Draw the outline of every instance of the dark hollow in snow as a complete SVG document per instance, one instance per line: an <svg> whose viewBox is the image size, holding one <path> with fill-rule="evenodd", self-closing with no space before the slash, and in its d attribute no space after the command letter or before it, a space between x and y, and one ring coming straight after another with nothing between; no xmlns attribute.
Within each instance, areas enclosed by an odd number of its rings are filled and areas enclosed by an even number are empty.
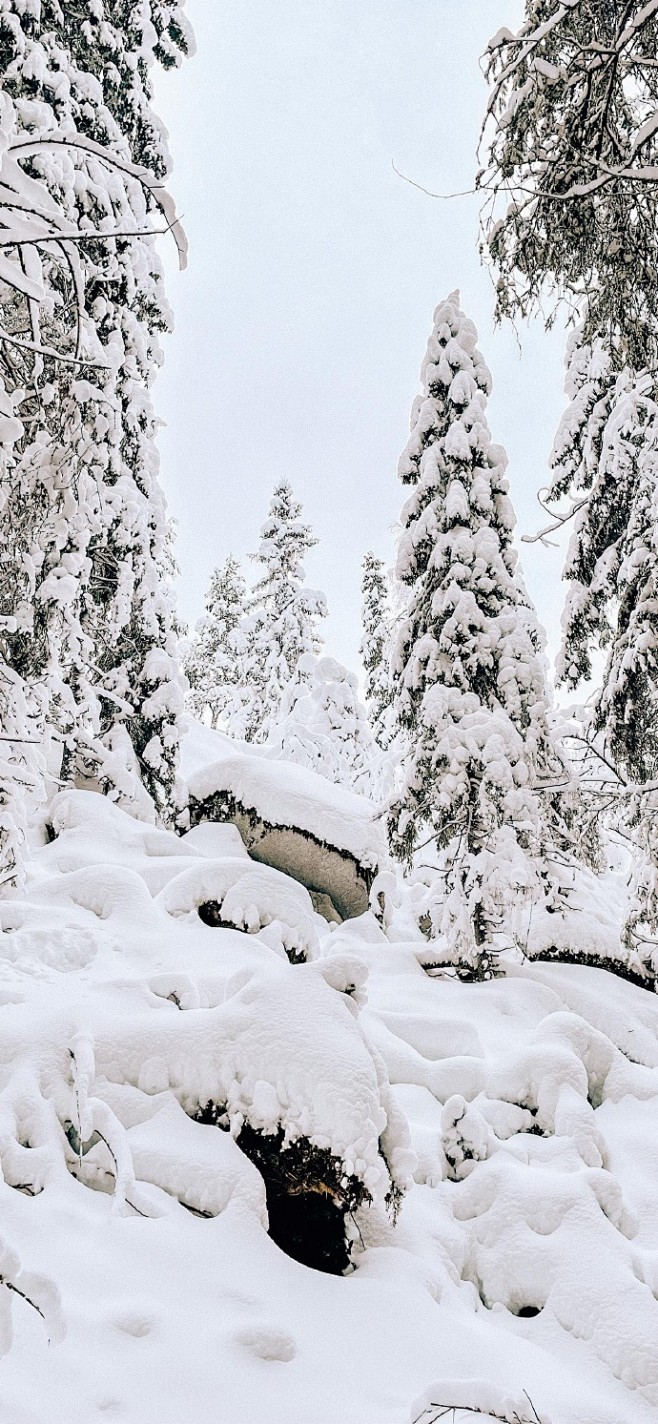
<svg viewBox="0 0 658 1424"><path fill-rule="evenodd" d="M346 1177L343 1162L327 1150L314 1147L304 1137L284 1148L282 1129L275 1134L265 1134L245 1123L237 1139L238 1145L260 1172L265 1182L270 1236L287 1255L305 1266L327 1273L341 1275L350 1263L350 1248L346 1236L346 1216L369 1198L363 1183L353 1177Z"/></svg>
<svg viewBox="0 0 658 1424"><path fill-rule="evenodd" d="M220 904L215 901L208 901L199 905L197 913L202 922L208 926L214 928L223 928L232 929L236 928L233 922L223 918Z"/></svg>
<svg viewBox="0 0 658 1424"><path fill-rule="evenodd" d="M377 872L375 868L361 865L350 852L321 841L311 833L296 827L271 824L260 817L254 809L241 805L229 791L218 791L201 801L191 796L189 804L189 819L191 828L202 822L228 822L236 825L251 858L281 871L302 883L316 897L315 908L328 920L344 920L362 915L368 910L370 889Z"/></svg>
<svg viewBox="0 0 658 1424"><path fill-rule="evenodd" d="M250 933L244 925L238 925L234 921L223 918L221 905L216 901L207 901L198 906L197 912L202 922L211 928L236 929L246 933ZM285 949L289 960L293 964L305 963L306 958L304 952Z"/></svg>

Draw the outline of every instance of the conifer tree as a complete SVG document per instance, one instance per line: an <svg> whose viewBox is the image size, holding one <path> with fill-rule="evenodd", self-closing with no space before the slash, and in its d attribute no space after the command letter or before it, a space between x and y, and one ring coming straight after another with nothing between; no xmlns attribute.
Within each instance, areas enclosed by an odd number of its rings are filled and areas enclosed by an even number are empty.
<svg viewBox="0 0 658 1424"><path fill-rule="evenodd" d="M365 672L365 700L369 719L376 741L382 749L387 749L393 734L391 711L392 693L389 669L392 632L392 616L389 599L389 591L383 562L371 552L367 552L363 561L362 596L362 617L363 637L359 648Z"/></svg>
<svg viewBox="0 0 658 1424"><path fill-rule="evenodd" d="M169 322L152 232L169 162L162 128L151 112L150 68L155 58L171 65L190 45L180 5L167 0L109 4L96 0L85 17L49 2L37 7L1 0L4 99L12 105L14 151L30 160L32 179L81 241L49 246L41 262L55 301L18 303L14 294L0 294L2 325L12 339L1 347L5 387L23 393L18 411L24 427L11 489L1 514L3 546L9 552L1 613L10 609L17 625L6 641L11 668L32 687L46 689L45 703L66 741L62 775L72 778L83 762L116 795L118 774L125 792L128 763L149 794L128 796L146 814L171 813L182 705L171 594L161 578L166 528L154 443L156 424L148 390L160 360L157 335Z"/></svg>
<svg viewBox="0 0 658 1424"><path fill-rule="evenodd" d="M573 334L568 355L567 391L571 399L558 431L552 456L553 480L547 497L555 503L568 496L575 521L564 574L570 586L563 623L563 644L558 665L558 678L572 688L592 676L592 652L597 648L607 653L602 682L595 699L594 729L602 733L609 752L625 776L642 784L658 776L658 618L656 599L656 573L658 513L658 405L655 379L648 372L637 378L628 368L617 372L602 342L582 343L579 333Z"/></svg>
<svg viewBox="0 0 658 1424"><path fill-rule="evenodd" d="M304 660L309 654L317 654L322 646L316 623L327 614L324 594L306 587L303 558L318 543L310 526L301 522L302 505L295 499L290 483L282 482L275 486L267 519L261 529L261 540L258 552L252 557L262 571L253 589L248 630L247 675L252 696L245 720L243 734L246 741L265 741L278 722L283 697L290 684L305 681Z"/></svg>
<svg viewBox="0 0 658 1424"><path fill-rule="evenodd" d="M492 380L476 344L476 329L460 309L458 292L438 306L421 374L423 391L412 407L411 436L399 465L399 478L413 489L403 509L396 575L411 591L408 608L396 640L392 665L397 723L409 741L404 788L389 812L389 831L393 853L410 863L417 845L431 837L446 854L447 894L443 927L456 962L483 977L493 972L492 926L497 904L514 899L514 885L535 880L543 868L539 853L553 838L550 803L543 809L539 789L565 782L565 767L553 746L548 728L541 634L519 574L512 539L514 517L508 491L505 451L491 442L485 411Z"/></svg>
<svg viewBox="0 0 658 1424"><path fill-rule="evenodd" d="M526 0L524 22L516 35L503 28L489 44L487 71L493 87L485 125L490 161L477 180L488 196L483 215L486 245L497 270L497 314L527 315L549 297L548 324L562 300L579 325L569 344L567 386L570 403L556 438L549 500L557 502L555 521L544 534L574 518L565 574L569 584L558 676L572 688L593 675L592 651L604 654L602 683L594 697L587 755L606 758L603 779L612 778L599 805L622 822L641 853L628 932L632 939L637 923L656 930L656 858L651 785L658 771L654 585L656 512L656 403L658 399L658 325L656 321L658 256L658 74L654 58L658 37L658 9L639 0L601 5L589 0L552 8L541 0ZM624 790L613 809L615 775Z"/></svg>
<svg viewBox="0 0 658 1424"><path fill-rule="evenodd" d="M526 0L524 20L516 34L504 27L490 40L485 65L492 88L484 131L489 157L477 180L487 196L483 217L485 245L497 270L497 314L526 316L550 300L549 322L560 299L582 312L586 342L600 337L618 349L620 363L639 371L658 362L658 333L654 314L658 306L658 73L654 60L658 44L658 9L644 0L574 0L558 6L547 0Z"/></svg>
<svg viewBox="0 0 658 1424"><path fill-rule="evenodd" d="M603 822L614 825L635 848L630 908L624 941L631 963L637 963L658 929L658 840L655 833L656 797L653 787L658 777L658 535L658 403L655 377L648 371L637 377L629 368L617 371L602 341L587 343L579 330L570 340L566 388L571 400L557 433L552 457L553 479L547 496L556 509L556 523L574 517L565 571L569 588L563 620L563 640L558 662L558 680L574 689L594 672L592 655L596 651L604 660L598 688L590 700L590 724L576 746L586 760L593 811ZM570 503L560 512L563 499Z"/></svg>
<svg viewBox="0 0 658 1424"><path fill-rule="evenodd" d="M190 684L189 704L196 717L203 719L207 709L212 726L217 728L233 718L248 694L245 675L245 655L247 647L245 628L247 587L237 559L230 554L223 566L213 572L205 602L206 614L197 624L197 637L192 644L183 668Z"/></svg>

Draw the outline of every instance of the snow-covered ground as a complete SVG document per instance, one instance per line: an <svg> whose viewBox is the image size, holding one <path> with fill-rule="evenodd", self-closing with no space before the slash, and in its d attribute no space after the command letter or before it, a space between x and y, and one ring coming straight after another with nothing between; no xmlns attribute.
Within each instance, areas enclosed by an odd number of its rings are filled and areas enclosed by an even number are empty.
<svg viewBox="0 0 658 1424"><path fill-rule="evenodd" d="M8 1424L395 1424L429 1421L455 1405L455 1421L498 1419L559 1424L647 1424L658 1419L658 999L601 969L509 959L501 979L477 985L425 973L422 936L383 930L372 913L336 926L318 916L303 885L248 858L234 827L204 825L179 838L132 819L91 790L56 796L51 815L53 839L33 853L26 895L0 904L0 1200L0 1420ZM347 1217L353 1264L344 1276L321 1273L292 1259L268 1235L264 1179L236 1142L245 1122L262 1134L282 1132L284 1148L303 1141L338 1160L363 1203ZM344 845L363 844L363 804L353 797L353 824L344 801ZM323 813L306 779L306 813L321 834ZM202 922L198 908L215 904L221 927ZM203 753L197 738L195 774L203 777ZM284 768L303 800L296 768ZM390 1201L404 1192L396 1222Z"/></svg>

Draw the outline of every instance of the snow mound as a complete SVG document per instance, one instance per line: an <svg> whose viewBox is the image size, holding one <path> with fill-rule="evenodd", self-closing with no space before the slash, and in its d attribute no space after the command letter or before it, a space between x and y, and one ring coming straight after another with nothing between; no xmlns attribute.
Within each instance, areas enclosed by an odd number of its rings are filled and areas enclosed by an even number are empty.
<svg viewBox="0 0 658 1424"><path fill-rule="evenodd" d="M447 1414L453 1411L468 1410L471 1419L494 1419L506 1424L552 1424L546 1414L539 1417L527 1393L520 1397L504 1396L485 1381L472 1379L462 1380L439 1380L421 1394L412 1406L409 1424L428 1424L431 1419L441 1418L441 1409Z"/></svg>
<svg viewBox="0 0 658 1424"><path fill-rule="evenodd" d="M206 923L230 924L253 935L270 926L271 932L267 942L273 943L272 935L280 937L285 950L293 959L312 959L318 952L318 942L311 900L305 889L274 869L249 862L241 859L206 860L183 871L166 885L157 900L169 915L178 916L194 913L203 907L217 910L216 919L206 918Z"/></svg>
<svg viewBox="0 0 658 1424"><path fill-rule="evenodd" d="M99 794L80 791L56 796L50 818L54 840L32 853L25 891L0 905L0 1199L3 1211L0 1300L4 1417L19 1424L85 1424L102 1415L134 1424L171 1424L214 1417L220 1398L223 1424L263 1417L271 1424L400 1424L454 1410L456 1419L559 1424L656 1424L658 1398L658 999L598 967L502 957L503 977L480 985L433 977L422 969L425 941L401 939L402 918L386 932L372 913L331 928L316 916L301 884L249 859L233 825L205 823L178 837L135 821ZM310 1269L295 1252L306 1221L343 1232L345 1276ZM583 910L611 933L617 881ZM196 910L208 902L220 907L214 928ZM293 940L311 962L289 963Z"/></svg>

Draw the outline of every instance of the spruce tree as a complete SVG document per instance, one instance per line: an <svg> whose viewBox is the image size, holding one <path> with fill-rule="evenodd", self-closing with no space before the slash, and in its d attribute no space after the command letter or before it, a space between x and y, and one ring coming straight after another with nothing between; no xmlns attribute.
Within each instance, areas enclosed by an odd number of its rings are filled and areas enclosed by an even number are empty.
<svg viewBox="0 0 658 1424"><path fill-rule="evenodd" d="M159 0L135 4L96 2L84 18L51 2L35 7L4 0L0 12L3 40L3 91L13 105L15 153L24 153L44 197L83 239L67 247L51 244L41 263L56 299L27 310L10 295L2 303L2 324L13 340L1 349L6 388L23 391L19 411L25 433L17 451L14 481L1 514L3 545L9 552L2 610L16 617L16 632L7 635L7 655L14 671L32 687L41 687L66 744L62 776L74 778L83 763L116 795L118 774L125 792L126 761L148 791L127 796L147 814L172 812L182 703L171 595L161 577L167 531L154 446L156 424L148 390L160 360L158 334L170 321L153 237L168 159L162 128L151 112L150 67L156 58L170 65L190 46L179 5Z"/></svg>
<svg viewBox="0 0 658 1424"><path fill-rule="evenodd" d="M388 585L383 562L370 551L364 556L362 586L362 621L363 633L360 652L365 674L365 699L369 720L377 743L383 750L389 746L393 733L391 710L392 692L389 667L392 632L392 615L390 606Z"/></svg>
<svg viewBox="0 0 658 1424"><path fill-rule="evenodd" d="M656 381L648 372L637 378L629 369L617 372L602 342L582 343L576 332L568 354L567 391L571 399L557 434L552 457L553 477L548 499L570 499L574 522L565 571L569 589L563 625L563 642L558 665L558 679L573 688L592 676L592 654L597 648L606 654L602 683L594 699L594 729L602 734L610 755L625 776L642 784L658 777L658 616L656 598L658 495L658 411Z"/></svg>
<svg viewBox="0 0 658 1424"><path fill-rule="evenodd" d="M279 720L283 696L289 685L305 681L304 660L309 654L317 654L322 646L316 623L327 614L324 594L306 587L303 558L318 543L310 526L301 522L302 505L295 499L290 483L282 482L275 486L267 519L261 529L260 548L252 557L262 572L253 589L247 631L247 676L252 697L245 719L243 735L246 741L265 742Z"/></svg>
<svg viewBox="0 0 658 1424"><path fill-rule="evenodd" d="M514 516L509 496L504 451L492 443L485 414L491 378L476 344L476 329L461 311L457 292L437 307L421 375L423 390L412 408L411 435L399 465L399 478L413 490L403 509L396 573L411 595L395 644L392 665L397 723L409 744L403 791L391 807L388 824L392 850L410 864L417 846L430 837L445 854L447 889L444 929L455 961L479 976L493 973L492 926L498 903L511 912L515 884L533 881L544 868L539 854L554 838L549 794L545 810L539 787L554 788L565 781L565 768L550 739L541 634L517 568L512 539Z"/></svg>
<svg viewBox="0 0 658 1424"><path fill-rule="evenodd" d="M557 433L552 458L553 478L548 497L555 502L558 520L574 516L565 572L569 587L563 623L563 642L558 661L558 680L574 689L594 674L592 655L596 650L604 662L598 688L590 698L590 724L577 745L586 762L590 780L591 814L620 832L635 848L630 907L624 941L631 963L652 956L651 942L658 928L658 840L655 835L656 797L653 787L658 779L658 595L656 580L658 557L658 396L655 376L648 372L638 377L628 368L618 373L602 342L586 343L578 331L570 342L566 387L571 400ZM571 502L560 514L560 502L566 498Z"/></svg>
<svg viewBox="0 0 658 1424"><path fill-rule="evenodd" d="M604 655L603 682L593 697L587 758L597 761L606 789L599 802L603 819L612 817L637 844L640 858L629 925L629 947L637 924L656 930L656 857L651 786L658 772L654 572L656 552L656 404L658 397L658 223L658 74L654 58L658 37L658 10L638 0L601 5L589 0L553 8L542 0L526 0L524 24L516 35L504 29L490 42L487 69L493 85L486 125L490 161L477 180L488 196L483 215L486 245L497 271L497 314L527 315L549 297L549 325L561 300L579 325L569 344L567 386L570 403L557 435L549 499L556 501L555 529L574 518L565 574L569 583L558 677L572 688L593 675L592 651Z"/></svg>
<svg viewBox="0 0 658 1424"><path fill-rule="evenodd" d="M206 614L196 625L197 636L192 644L183 668L190 684L189 705L195 716L201 719L208 713L212 727L219 727L231 722L248 696L245 674L245 656L247 645L245 628L247 587L239 562L233 555L229 555L224 565L213 572L205 602Z"/></svg>

